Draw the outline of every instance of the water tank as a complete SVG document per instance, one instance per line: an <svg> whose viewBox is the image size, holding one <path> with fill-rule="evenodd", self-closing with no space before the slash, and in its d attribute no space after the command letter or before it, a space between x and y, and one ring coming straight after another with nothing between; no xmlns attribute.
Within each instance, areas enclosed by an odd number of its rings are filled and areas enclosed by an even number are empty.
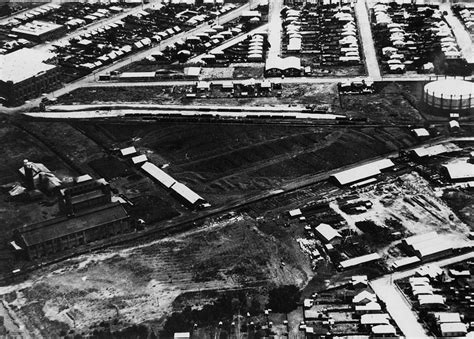
<svg viewBox="0 0 474 339"><path fill-rule="evenodd" d="M431 82L424 86L423 95L423 102L428 108L432 108L437 112L459 112L472 113L474 109L474 83L467 81L455 79L444 79Z"/></svg>

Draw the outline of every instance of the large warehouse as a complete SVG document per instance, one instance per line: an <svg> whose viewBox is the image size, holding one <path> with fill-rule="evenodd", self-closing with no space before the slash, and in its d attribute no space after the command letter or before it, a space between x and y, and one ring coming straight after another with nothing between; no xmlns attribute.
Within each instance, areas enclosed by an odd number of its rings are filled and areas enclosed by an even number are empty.
<svg viewBox="0 0 474 339"><path fill-rule="evenodd" d="M40 21L34 20L34 21L26 23L12 29L12 33L17 34L20 38L24 38L32 41L40 43L45 41L54 39L60 37L66 33L66 28L65 26L49 22Z"/></svg>
<svg viewBox="0 0 474 339"><path fill-rule="evenodd" d="M54 64L46 63L55 57L55 54L38 50L24 48L5 55L0 55L0 65L2 65L2 73L0 77L0 97L4 97L9 105L20 105L26 100L39 96L43 93L48 92L58 87L60 83L60 68Z"/></svg>
<svg viewBox="0 0 474 339"><path fill-rule="evenodd" d="M370 180L379 175L382 171L395 166L391 159L381 159L383 160L376 161L336 173L332 177L338 184L342 186L353 185L357 183L370 182L376 180Z"/></svg>
<svg viewBox="0 0 474 339"><path fill-rule="evenodd" d="M431 112L448 115L453 112L457 112L463 114L474 114L474 83L467 81L455 79L444 79L431 82L425 85L422 96L422 101L425 108Z"/></svg>
<svg viewBox="0 0 474 339"><path fill-rule="evenodd" d="M123 207L119 204L110 204L102 206L82 212L74 217L69 217L63 216L29 225L15 230L14 239L17 245L24 249L28 258L33 259L56 253L81 245L102 239L110 237L117 234L126 233L132 231L132 225L129 216Z"/></svg>

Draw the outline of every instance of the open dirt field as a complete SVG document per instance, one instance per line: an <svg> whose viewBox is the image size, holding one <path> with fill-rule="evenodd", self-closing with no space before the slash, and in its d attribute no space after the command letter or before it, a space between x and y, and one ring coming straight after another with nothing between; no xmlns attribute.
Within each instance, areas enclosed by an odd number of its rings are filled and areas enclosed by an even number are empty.
<svg viewBox="0 0 474 339"><path fill-rule="evenodd" d="M311 274L305 256L300 256L296 243L289 234L281 240L267 233L256 224L255 220L244 214L235 214L208 221L200 228L181 235L127 248L111 248L104 252L85 255L37 272L26 283L16 287L0 288L0 293L13 292L8 295L8 302L18 317L24 321L29 331L39 336L52 337L75 325L78 333L85 333L96 328L103 321L122 328L128 325L146 322L152 325L160 323L160 318L170 311L173 301L180 293L229 289L248 285L283 284L303 285ZM284 258L286 265L280 265Z"/></svg>
<svg viewBox="0 0 474 339"><path fill-rule="evenodd" d="M169 163L168 171L178 179L187 183L213 201L221 196L257 192L300 177L321 172L412 145L416 142L408 130L396 128L378 129L341 129L310 127L298 128L271 126L236 126L222 125L218 127L207 125L190 125L182 126L161 124L148 126L136 125L103 124L101 126L109 136L123 142L133 137L137 140L135 145L150 155L157 155L161 159L160 163Z"/></svg>

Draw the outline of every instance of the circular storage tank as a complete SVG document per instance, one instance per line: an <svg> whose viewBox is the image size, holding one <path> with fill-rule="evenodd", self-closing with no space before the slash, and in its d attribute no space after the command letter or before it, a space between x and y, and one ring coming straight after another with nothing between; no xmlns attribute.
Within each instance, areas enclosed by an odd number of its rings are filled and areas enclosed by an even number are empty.
<svg viewBox="0 0 474 339"><path fill-rule="evenodd" d="M452 79L444 79L431 82L424 86L423 95L423 103L430 108L431 108L438 112L459 112L472 113L474 109L474 83L462 80Z"/></svg>

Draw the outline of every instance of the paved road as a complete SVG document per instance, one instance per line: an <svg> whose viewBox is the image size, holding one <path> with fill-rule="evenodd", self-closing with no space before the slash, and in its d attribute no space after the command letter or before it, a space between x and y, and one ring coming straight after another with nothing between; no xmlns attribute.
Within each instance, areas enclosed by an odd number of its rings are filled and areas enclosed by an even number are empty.
<svg viewBox="0 0 474 339"><path fill-rule="evenodd" d="M472 40L470 35L463 25L459 20L454 14L451 9L451 3L441 3L440 6L440 10L447 12L447 15L444 16L446 20L453 31L458 45L462 49L462 54L466 60L470 63L474 63L474 49Z"/></svg>
<svg viewBox="0 0 474 339"><path fill-rule="evenodd" d="M166 47L173 44L189 35L194 35L202 32L211 27L206 23L189 30L178 34L162 42L158 46L136 53L130 57L119 60L109 65L104 66L96 70L91 74L84 77L72 83L67 84L62 88L54 92L48 94L46 97L50 99L63 95L81 87L84 87L95 80L97 74L105 73L113 71L125 66L136 60L140 60L153 53L162 50ZM41 98L36 98L21 106L13 108L7 108L0 105L0 113L12 113L25 111L38 106L41 101ZM228 13L221 16L220 15L219 22L221 24L234 20L242 14L241 13L249 9L249 3L235 9Z"/></svg>
<svg viewBox="0 0 474 339"><path fill-rule="evenodd" d="M374 42L370 25L369 16L366 0L358 0L355 6L355 12L358 24L360 36L361 41L364 52L367 71L369 77L376 81L380 81L382 78L376 54Z"/></svg>
<svg viewBox="0 0 474 339"><path fill-rule="evenodd" d="M429 338L422 326L419 322L409 303L393 283L395 280L399 280L414 275L418 268L414 268L412 269L398 272L383 276L382 278L370 281L370 285L380 299L386 303L387 309L388 312L395 321L400 329L407 338ZM474 250L469 253L451 258L440 260L434 263L441 267L465 260L474 258Z"/></svg>
<svg viewBox="0 0 474 339"><path fill-rule="evenodd" d="M271 57L280 56L281 52L281 38L282 22L281 18L280 13L283 7L283 0L269 0L269 9L268 20L269 30L268 41L270 44L270 48L268 52L267 57Z"/></svg>

